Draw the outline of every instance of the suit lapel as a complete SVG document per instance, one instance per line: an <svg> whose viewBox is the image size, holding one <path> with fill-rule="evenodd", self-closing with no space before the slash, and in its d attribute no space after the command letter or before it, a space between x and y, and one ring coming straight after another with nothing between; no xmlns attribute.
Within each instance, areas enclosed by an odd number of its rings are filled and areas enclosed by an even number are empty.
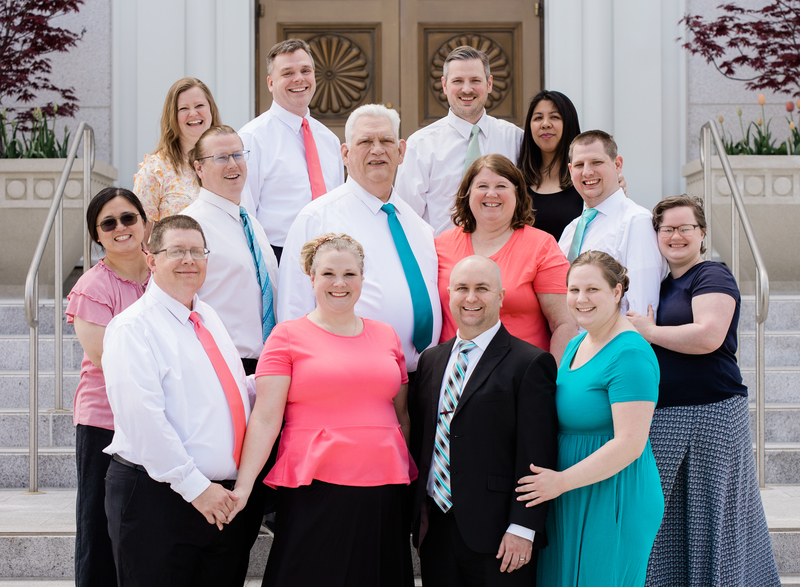
<svg viewBox="0 0 800 587"><path fill-rule="evenodd" d="M505 327L502 325L486 349L471 375L461 395L453 417L457 417L464 405L484 383L488 377L509 351L509 335Z"/></svg>
<svg viewBox="0 0 800 587"><path fill-rule="evenodd" d="M429 421L435 426L438 419L438 409L440 397L440 393L443 380L452 349L454 338L426 352L434 353L430 382L430 386L427 399L428 403L428 415Z"/></svg>

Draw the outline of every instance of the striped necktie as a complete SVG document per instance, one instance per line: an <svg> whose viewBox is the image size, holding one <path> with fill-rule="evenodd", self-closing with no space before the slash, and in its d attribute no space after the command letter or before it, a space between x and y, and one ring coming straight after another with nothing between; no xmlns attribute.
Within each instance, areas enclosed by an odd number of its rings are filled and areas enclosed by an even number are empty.
<svg viewBox="0 0 800 587"><path fill-rule="evenodd" d="M386 203L380 209L387 214L390 231L404 271L411 295L414 315L414 327L412 341L416 350L420 353L428 347L432 341L433 323L433 311L427 288L418 263L411 248L402 226L398 218L393 204Z"/></svg>
<svg viewBox="0 0 800 587"><path fill-rule="evenodd" d="M275 324L276 324L273 305L273 293L269 278L268 270L264 261L261 249L255 237L250 221L249 216L245 208L240 206L239 210L243 225L244 232L248 243L255 266L262 296L262 337L265 342Z"/></svg>
<svg viewBox="0 0 800 587"><path fill-rule="evenodd" d="M586 208L583 212L575 230L567 258L569 263L571 263L579 256L585 231L589 223L594 219L598 212L596 208Z"/></svg>
<svg viewBox="0 0 800 587"><path fill-rule="evenodd" d="M481 155L479 140L480 128L477 124L472 127L468 145L466 159L465 158L464 174L465 174L474 161L478 159Z"/></svg>
<svg viewBox="0 0 800 587"><path fill-rule="evenodd" d="M452 496L450 472L450 425L461 394L468 363L467 353L477 346L473 341L460 341L458 348L458 355L448 376L443 395L442 410L439 416L436 429L433 459L434 479L434 500L441 510L446 513L452 506Z"/></svg>

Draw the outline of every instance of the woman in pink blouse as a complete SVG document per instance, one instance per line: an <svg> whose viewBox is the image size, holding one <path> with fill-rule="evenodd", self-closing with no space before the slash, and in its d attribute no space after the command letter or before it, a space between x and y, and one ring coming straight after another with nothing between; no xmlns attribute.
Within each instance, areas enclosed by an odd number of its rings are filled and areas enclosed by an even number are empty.
<svg viewBox="0 0 800 587"><path fill-rule="evenodd" d="M98 193L88 205L87 222L91 238L105 249L106 256L79 279L68 296L67 322L74 323L75 332L84 350L80 378L74 401L74 423L76 427L76 458L78 487L76 505L75 577L77 586L98 585L116 585L116 575L104 507L105 492L104 479L111 457L101 451L111 443L113 435L113 415L107 399L101 361L105 329L111 319L141 297L150 275L142 248L145 226L145 212L138 198L129 190L110 187Z"/></svg>
<svg viewBox="0 0 800 587"><path fill-rule="evenodd" d="M378 587L413 585L408 526L403 512L406 487L418 474L407 448L409 427L406 366L400 341L390 325L356 316L353 308L360 295L363 279L363 248L348 235L326 234L305 244L300 257L316 296L317 308L302 318L278 324L267 340L256 371L257 399L247 429L235 493L239 496L235 512L243 508L285 419L276 463L263 482L278 489L277 528L262 585L368 585Z"/></svg>
<svg viewBox="0 0 800 587"><path fill-rule="evenodd" d="M145 156L139 170L134 176L134 192L141 200L150 225L164 217L176 214L195 200L199 191L199 185L188 159L188 154L204 131L211 126L217 126L221 124L218 110L210 91L203 82L195 78L183 78L173 84L165 99L161 121L161 136L154 153Z"/></svg>
<svg viewBox="0 0 800 587"><path fill-rule="evenodd" d="M566 275L569 265L552 235L533 227L534 219L532 206L522 174L508 158L494 153L478 158L467 171L457 192L452 219L456 227L441 234L435 241L439 263L438 280L443 317L441 341L447 341L456 335L456 326L449 309L449 283L451 270L460 259L476 254L493 259L501 267L503 287L506 291L500 314L501 321L511 334L553 354L558 362L570 339L577 334L577 327L566 307Z"/></svg>

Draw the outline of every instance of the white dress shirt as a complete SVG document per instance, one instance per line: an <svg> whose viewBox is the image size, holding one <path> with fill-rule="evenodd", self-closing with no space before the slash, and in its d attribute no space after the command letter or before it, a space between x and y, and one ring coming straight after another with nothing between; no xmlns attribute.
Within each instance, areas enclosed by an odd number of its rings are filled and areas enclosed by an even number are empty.
<svg viewBox="0 0 800 587"><path fill-rule="evenodd" d="M480 359L500 328L501 323L498 319L496 324L471 340L477 346L469 351L467 366L462 386L462 392L466 387L467 383ZM457 332L445 371L445 375L442 382L439 395L438 413L441 414L443 407L445 386L458 354L457 350L459 343L463 340ZM507 531L523 538L533 541L535 531L516 524L510 524ZM429 496L434 498L434 467L430 466L426 488Z"/></svg>
<svg viewBox="0 0 800 587"><path fill-rule="evenodd" d="M595 250L606 252L627 268L627 274L630 281L629 288L620 305L620 312L624 315L630 308L642 315L647 315L648 304L652 306L655 313L658 309L660 285L668 270L667 265L658 248L657 236L652 224L652 214L647 210L627 197L621 188L594 208L599 212L585 230L580 252ZM559 241L559 246L564 254L568 254L579 218L578 216L566 227Z"/></svg>
<svg viewBox="0 0 800 587"><path fill-rule="evenodd" d="M299 261L301 248L309 240L325 233L347 233L363 246L365 257L364 279L361 296L355 307L355 313L360 316L390 324L395 330L402 344L408 371L415 372L419 355L413 344L414 315L411 295L402 265L389 228L387 215L380 209L384 202L366 191L351 177L345 184L312 202L303 209L289 230L279 271L279 293L278 320L282 322L304 316L315 308L316 302L309 277L303 273ZM393 191L388 202L395 206L396 212L419 266L428 291L433 313L433 328L431 346L437 345L441 331L441 312L437 286L438 264L431 227L416 215Z"/></svg>
<svg viewBox="0 0 800 587"><path fill-rule="evenodd" d="M102 361L108 398L113 412L115 429L112 442L104 451L143 466L154 480L167 483L189 503L210 486L210 480L231 480L237 477L237 468L233 457L234 431L230 409L221 383L189 320L190 309L164 292L151 278L150 285L142 297L114 318L108 325L104 336ZM238 352L214 310L195 295L192 306L212 335L238 385L247 419L251 413L245 374Z"/></svg>
<svg viewBox="0 0 800 587"><path fill-rule="evenodd" d="M301 209L312 200L312 195L306 160L305 145L301 126L303 118L287 111L274 101L269 110L245 125L238 133L246 150L250 150L247 185L242 194L242 203L251 215L255 216L262 225L271 244L283 248L288 229ZM344 171L339 139L331 130L306 114L314 138L326 187L330 191L344 182Z"/></svg>
<svg viewBox="0 0 800 587"><path fill-rule="evenodd" d="M201 187L197 200L180 213L193 217L201 225L210 251L205 282L198 292L198 296L215 310L236 345L241 358L258 359L263 348L262 320L262 297L254 262L245 234L238 205ZM261 225L250 215L250 223L264 259L273 291L273 304L276 308L278 267L277 260Z"/></svg>
<svg viewBox="0 0 800 587"><path fill-rule="evenodd" d="M447 116L414 133L409 137L403 163L399 167L395 184L398 195L411 205L412 209L435 229L435 237L453 227L451 216L455 197L463 177L468 145L473 124L457 116L450 110ZM521 129L509 122L489 116L484 112L477 125L482 129L478 136L481 155L502 154L517 164L523 133Z"/></svg>

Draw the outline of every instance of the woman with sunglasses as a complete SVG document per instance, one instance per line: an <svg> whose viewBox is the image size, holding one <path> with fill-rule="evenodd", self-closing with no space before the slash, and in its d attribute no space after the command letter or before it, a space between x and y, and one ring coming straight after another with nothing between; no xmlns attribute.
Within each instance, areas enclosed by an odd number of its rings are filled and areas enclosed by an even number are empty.
<svg viewBox="0 0 800 587"><path fill-rule="evenodd" d="M203 82L195 78L182 78L172 85L165 99L161 120L161 135L155 152L145 156L139 170L134 176L134 192L141 200L150 225L167 216L178 213L195 200L199 191L199 185L187 155L200 136L210 127L220 125L220 116L211 92ZM149 238L149 227L145 236Z"/></svg>
<svg viewBox="0 0 800 587"><path fill-rule="evenodd" d="M77 586L98 585L116 586L116 574L104 509L105 491L104 479L111 457L101 451L111 443L113 435L113 415L107 399L101 361L105 329L110 320L142 296L150 275L142 248L145 226L145 212L139 199L128 189L109 187L98 193L89 204L87 211L87 224L91 239L105 249L106 256L80 277L68 296L67 323L73 323L79 341L84 350L79 384L75 395L73 416L76 427L76 460L78 485L76 509L75 576Z"/></svg>

